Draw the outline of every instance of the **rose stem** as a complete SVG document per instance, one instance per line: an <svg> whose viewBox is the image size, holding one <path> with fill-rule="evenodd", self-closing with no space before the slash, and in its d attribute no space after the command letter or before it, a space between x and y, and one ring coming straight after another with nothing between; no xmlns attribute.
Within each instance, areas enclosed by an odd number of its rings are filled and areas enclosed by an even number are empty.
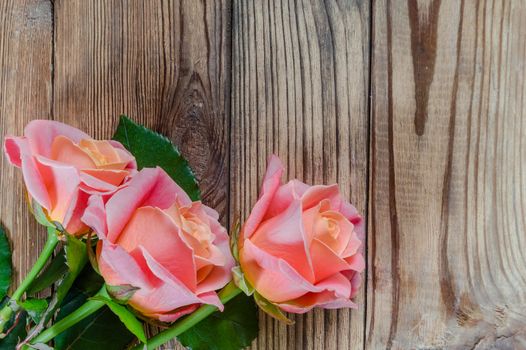
<svg viewBox="0 0 526 350"><path fill-rule="evenodd" d="M12 314L17 308L16 304L24 294L27 289L32 283L39 273L41 271L52 254L59 241L56 230L48 227L48 234L46 242L40 255L35 263L27 275L0 312L0 333L3 332L4 327L10 319Z"/></svg>
<svg viewBox="0 0 526 350"><path fill-rule="evenodd" d="M104 306L106 304L104 302L97 300L88 300L81 306L73 312L54 324L53 326L47 329L41 333L30 342L32 344L36 344L47 343L56 336L95 312ZM106 287L103 284L103 286L96 295L100 295Z"/></svg>
<svg viewBox="0 0 526 350"><path fill-rule="evenodd" d="M144 349L151 350L171 340L194 326L198 323L217 311L217 307L210 305L203 305L193 313L174 323L167 329L159 333L148 340L147 347L141 344L136 346L133 350L140 350ZM222 303L225 304L239 294L242 291L234 285L233 281L232 281L224 287L219 293L219 297Z"/></svg>
<svg viewBox="0 0 526 350"><path fill-rule="evenodd" d="M98 310L106 304L97 300L89 300L81 306L79 308L44 331L31 341L31 344L36 344L47 343L56 336ZM183 319L174 323L171 327L167 329L148 340L147 349L153 349L165 343L186 331L213 313L218 309L214 306L208 305L204 305ZM225 304L241 292L232 281L219 292L219 297L222 303ZM139 345L133 349L143 350L145 345ZM104 285L97 294L103 293Z"/></svg>

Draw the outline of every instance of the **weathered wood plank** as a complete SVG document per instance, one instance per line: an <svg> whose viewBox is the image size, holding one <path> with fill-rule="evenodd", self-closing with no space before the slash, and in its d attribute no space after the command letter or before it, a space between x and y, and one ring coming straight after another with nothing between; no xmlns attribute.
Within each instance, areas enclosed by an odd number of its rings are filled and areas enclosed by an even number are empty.
<svg viewBox="0 0 526 350"><path fill-rule="evenodd" d="M380 0L374 2L374 45L372 69L372 119L368 307L366 348L416 349L469 348L485 349L526 348L526 261L525 216L526 108L524 104L526 9L525 1L400 1Z"/></svg>
<svg viewBox="0 0 526 350"><path fill-rule="evenodd" d="M50 1L38 0L11 1L5 0L0 2L0 131L2 142L5 135L22 135L25 126L30 119L49 119L51 115L51 78L52 42L52 13ZM16 274L15 282L20 283L38 256L46 238L45 230L38 225L29 211L21 172L8 164L6 157L2 155L0 159L0 222L8 230L13 250L13 263Z"/></svg>
<svg viewBox="0 0 526 350"><path fill-rule="evenodd" d="M369 3L357 1L234 1L232 33L232 83L231 164L230 186L231 190L231 217L240 216L245 219L256 200L268 156L274 152L281 157L288 169L286 178L296 177L310 183L339 183L345 195L350 197L363 213L366 206L367 139L368 128L367 105L368 88ZM364 323L364 306L357 310L344 310L325 312L318 310L303 316L295 316L296 325L288 327L260 314L260 336L253 345L253 349L355 349L363 347ZM363 290L357 301L363 304Z"/></svg>
<svg viewBox="0 0 526 350"><path fill-rule="evenodd" d="M230 77L230 7L228 1L205 2L187 1L99 1L55 1L55 44L54 111L57 118L88 131L96 137L109 138L115 129L119 114L123 113L172 139L189 161L199 180L204 202L218 210L222 216L223 223L227 223L228 185L228 129Z"/></svg>

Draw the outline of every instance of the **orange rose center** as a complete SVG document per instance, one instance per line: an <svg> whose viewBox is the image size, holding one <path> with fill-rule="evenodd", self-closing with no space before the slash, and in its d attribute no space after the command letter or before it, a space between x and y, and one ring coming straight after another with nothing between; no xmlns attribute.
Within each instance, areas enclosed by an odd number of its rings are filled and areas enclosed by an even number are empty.
<svg viewBox="0 0 526 350"><path fill-rule="evenodd" d="M102 141L87 139L83 139L77 144L68 138L63 136L57 136L52 143L51 159L75 166L80 170L91 169L101 169L122 170L126 168L128 162L122 159L116 149L107 141Z"/></svg>

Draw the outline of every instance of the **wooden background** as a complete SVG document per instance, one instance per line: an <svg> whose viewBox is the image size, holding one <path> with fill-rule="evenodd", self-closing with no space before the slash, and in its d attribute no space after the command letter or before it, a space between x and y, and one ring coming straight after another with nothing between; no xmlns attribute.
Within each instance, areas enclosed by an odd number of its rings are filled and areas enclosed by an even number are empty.
<svg viewBox="0 0 526 350"><path fill-rule="evenodd" d="M219 210L226 225L238 216L245 217L256 199L268 154L280 154L288 168L287 175L313 183L339 182L343 191L368 218L366 283L357 299L359 310L319 311L293 317L297 323L289 328L261 314L259 336L252 349L526 349L526 1L522 0L311 0L159 1L127 0L0 0L0 134L21 134L27 121L37 118L65 121L103 139L111 136L121 112L170 137L190 161L200 179L205 202ZM18 279L30 268L46 237L27 212L21 175L0 158L0 219L10 232Z"/></svg>

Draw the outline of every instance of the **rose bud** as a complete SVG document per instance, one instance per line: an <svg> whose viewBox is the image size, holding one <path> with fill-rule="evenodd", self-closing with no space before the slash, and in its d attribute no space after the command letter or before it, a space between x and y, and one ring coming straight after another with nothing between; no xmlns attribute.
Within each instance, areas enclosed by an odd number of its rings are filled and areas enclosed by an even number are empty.
<svg viewBox="0 0 526 350"><path fill-rule="evenodd" d="M366 268L361 248L364 237L364 223L354 206L342 198L337 185L324 186L320 185L310 186L295 179L282 186L279 182L284 168L278 157L271 156L259 198L241 231L238 243L238 252L243 281L255 292L256 300L260 306L275 317L287 320L280 310L295 313L304 313L315 307L331 309L357 306L350 299L356 294L361 282L360 273Z"/></svg>
<svg viewBox="0 0 526 350"><path fill-rule="evenodd" d="M80 220L91 194L111 194L132 175L136 172L136 163L134 157L117 141L97 141L78 129L56 121L35 120L26 125L23 137L5 137L4 150L10 163L22 169L23 177L30 199L31 203L35 202L43 208L48 220L58 222L68 233L79 235L85 233L88 228Z"/></svg>
<svg viewBox="0 0 526 350"><path fill-rule="evenodd" d="M218 213L200 202L192 202L187 194L160 168L146 168L139 172L124 188L119 190L105 203L101 196L93 196L82 220L96 232L99 238L96 255L99 270L110 290L121 288L133 290L132 296L127 300L128 304L145 316L165 322L172 322L184 315L190 313L202 304L211 304L222 310L223 306L216 292L231 280L231 269L235 265L229 247L227 231L218 223Z"/></svg>

